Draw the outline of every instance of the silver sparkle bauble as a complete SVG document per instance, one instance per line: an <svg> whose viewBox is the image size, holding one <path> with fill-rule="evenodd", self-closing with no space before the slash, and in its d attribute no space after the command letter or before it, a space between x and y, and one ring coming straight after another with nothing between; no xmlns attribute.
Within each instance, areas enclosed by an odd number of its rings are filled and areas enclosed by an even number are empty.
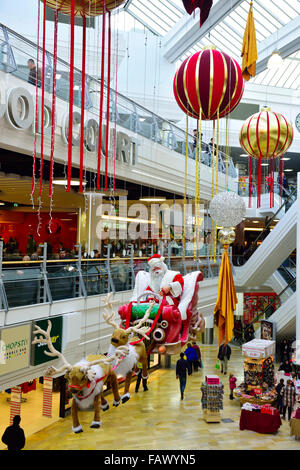
<svg viewBox="0 0 300 470"><path fill-rule="evenodd" d="M230 227L234 227L240 223L245 216L246 212L246 206L242 198L233 192L223 192L218 194L211 200L209 208L210 214L217 226L229 228Z"/></svg>

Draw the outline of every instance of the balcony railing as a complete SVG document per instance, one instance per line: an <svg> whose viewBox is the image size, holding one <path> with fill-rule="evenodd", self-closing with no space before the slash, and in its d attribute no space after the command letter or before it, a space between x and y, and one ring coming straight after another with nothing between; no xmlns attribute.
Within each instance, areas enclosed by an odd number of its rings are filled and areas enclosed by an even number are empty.
<svg viewBox="0 0 300 470"><path fill-rule="evenodd" d="M109 119L122 127L180 154L185 155L185 147L186 135L184 131L173 123L163 118L121 94L111 89L110 94L110 112ZM13 75L27 82L29 72L27 64L28 59L36 60L37 45L0 23L0 70ZM99 117L100 87L100 81L86 74L85 101L85 109ZM56 96L68 103L69 97L69 64L58 57L57 63L56 82ZM51 94L52 90L53 68L53 55L46 50L45 61L45 90ZM219 172L225 173L227 164L229 176L236 178L237 174L231 158L219 150ZM81 107L81 71L75 67L74 74L74 106ZM210 146L201 141L201 162L208 166L212 166L212 158ZM188 156L195 160L194 136L188 135ZM104 93L104 100L106 100L106 85ZM42 73L39 67L39 78ZM40 58L42 51L40 49Z"/></svg>
<svg viewBox="0 0 300 470"><path fill-rule="evenodd" d="M51 303L55 301L64 300L103 294L110 292L119 292L133 289L136 273L141 270L147 270L147 257L134 257L132 249L132 256L125 258L111 258L109 248L107 258L87 259L81 256L81 246L78 244L78 253L75 258L69 259L47 260L47 244L42 245L44 254L37 261L3 261L2 255L3 251L3 242L0 242L0 297L1 309L7 310L17 307L47 303ZM183 261L181 256L166 256L166 263L170 269L180 271L183 275L196 270L201 270L205 279L210 279L218 277L221 260L221 253L219 250L213 263L209 258L209 252L206 257L203 253L196 262L192 256L188 257Z"/></svg>

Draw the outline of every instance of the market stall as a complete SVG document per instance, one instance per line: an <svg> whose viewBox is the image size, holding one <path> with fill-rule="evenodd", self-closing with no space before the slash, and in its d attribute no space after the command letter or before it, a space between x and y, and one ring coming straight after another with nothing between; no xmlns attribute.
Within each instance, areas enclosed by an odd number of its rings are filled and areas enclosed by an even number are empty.
<svg viewBox="0 0 300 470"><path fill-rule="evenodd" d="M247 403L258 404L273 404L276 400L276 392L274 386L274 364L275 342L267 340L256 339L244 344L242 348L242 351L245 357L244 364L244 382L238 386L234 393L235 397L240 399L241 404Z"/></svg>
<svg viewBox="0 0 300 470"><path fill-rule="evenodd" d="M260 406L258 405L251 405L248 403L243 406L241 411L240 422L240 430L250 430L261 433L274 433L278 430L282 423L280 417L279 412L274 408L269 405Z"/></svg>

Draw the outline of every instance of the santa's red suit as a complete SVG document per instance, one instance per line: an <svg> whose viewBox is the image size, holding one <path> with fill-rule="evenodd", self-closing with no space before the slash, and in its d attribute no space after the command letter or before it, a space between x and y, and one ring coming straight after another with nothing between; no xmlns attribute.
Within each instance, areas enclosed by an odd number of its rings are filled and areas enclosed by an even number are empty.
<svg viewBox="0 0 300 470"><path fill-rule="evenodd" d="M150 268L150 273L143 272L143 275L138 276L134 291L132 300L135 301L139 295L141 293L146 290L154 292L161 295L166 294L166 300L168 304L178 306L184 287L184 280L182 276L179 272L169 270L165 264L164 259L161 255L155 254L147 260ZM169 290L169 292L165 292L164 289Z"/></svg>

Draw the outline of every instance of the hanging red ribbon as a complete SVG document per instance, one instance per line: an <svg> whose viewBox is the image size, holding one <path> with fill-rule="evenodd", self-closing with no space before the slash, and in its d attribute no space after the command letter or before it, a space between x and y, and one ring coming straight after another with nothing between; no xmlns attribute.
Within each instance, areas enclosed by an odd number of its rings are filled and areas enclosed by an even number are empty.
<svg viewBox="0 0 300 470"><path fill-rule="evenodd" d="M107 188L108 166L108 156L109 136L109 132L110 98L110 89L111 67L111 13L109 10L108 15L108 64L107 87L107 104L106 127L106 139L105 166L105 185L104 189L106 192Z"/></svg>
<svg viewBox="0 0 300 470"><path fill-rule="evenodd" d="M261 158L262 160L261 155L260 155L258 163L258 180L257 197L257 208L260 208L261 206Z"/></svg>
<svg viewBox="0 0 300 470"><path fill-rule="evenodd" d="M56 101L56 82L57 60L57 43L58 21L58 12L59 11L55 10L54 27L54 44L53 63L53 67L52 90L52 111L51 134L51 142L50 165L50 170L49 193L49 197L51 198L53 194L53 176L54 156L55 134L55 123Z"/></svg>
<svg viewBox="0 0 300 470"><path fill-rule="evenodd" d="M44 2L43 15L43 40L42 63L42 92L41 113L41 117L40 121L41 125L41 145L40 168L40 186L39 195L40 197L42 193L43 177L43 163L44 141L44 111L45 89L45 51L46 29L46 2Z"/></svg>
<svg viewBox="0 0 300 470"><path fill-rule="evenodd" d="M68 146L68 162L67 183L67 192L70 192L71 184L72 157L72 148L73 126L73 97L74 75L74 26L75 0L71 0L71 27L70 50L70 77L69 84L70 88L69 93L69 123Z"/></svg>
<svg viewBox="0 0 300 470"><path fill-rule="evenodd" d="M282 154L280 157L280 206L282 205L282 201L283 187L283 165Z"/></svg>
<svg viewBox="0 0 300 470"><path fill-rule="evenodd" d="M103 108L104 86L104 71L105 49L105 24L106 26L105 19L106 21L105 14L105 2L103 3L102 24L102 46L101 69L101 76L100 99L99 122L99 126L98 149L98 154L97 177L97 189L100 190L100 183L101 163L101 158L102 136L102 132L103 112Z"/></svg>
<svg viewBox="0 0 300 470"><path fill-rule="evenodd" d="M251 208L251 204L252 190L252 156L250 156L249 171L249 208Z"/></svg>
<svg viewBox="0 0 300 470"><path fill-rule="evenodd" d="M115 191L115 180L116 160L116 148L117 128L117 91L118 79L117 81L118 73L118 38L118 29L117 32L117 36L116 55L116 77L115 96L115 123L114 142L114 167L113 184L113 188Z"/></svg>
<svg viewBox="0 0 300 470"><path fill-rule="evenodd" d="M85 73L86 51L86 18L84 15L83 18L82 51L82 73L81 96L81 120L80 143L80 179L79 192L82 193L83 191L83 155L84 145L83 147L84 141L84 121L85 99Z"/></svg>
<svg viewBox="0 0 300 470"><path fill-rule="evenodd" d="M38 74L39 66L39 46L40 24L40 0L38 0L38 19L37 40L37 51L36 78L36 93L35 114L35 119L34 140L33 165L32 180L32 188L31 195L33 195L35 190L35 178L36 158L36 154L37 134L37 130L38 118L37 120L38 112L38 90L39 72Z"/></svg>

